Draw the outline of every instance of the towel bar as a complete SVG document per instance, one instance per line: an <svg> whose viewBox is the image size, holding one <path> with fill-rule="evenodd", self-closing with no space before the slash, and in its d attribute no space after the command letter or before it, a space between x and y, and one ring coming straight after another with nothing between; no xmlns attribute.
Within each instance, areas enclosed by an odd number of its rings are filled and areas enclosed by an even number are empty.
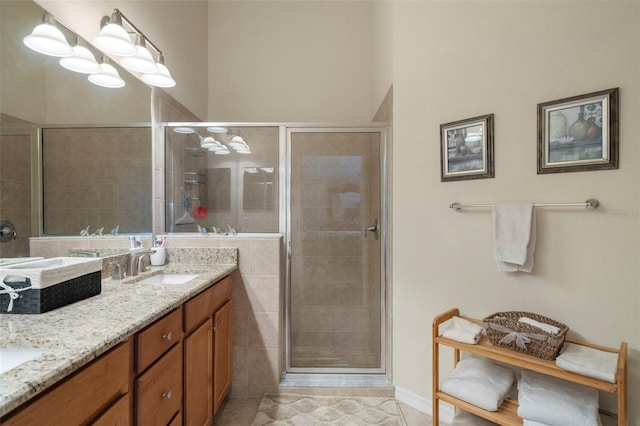
<svg viewBox="0 0 640 426"><path fill-rule="evenodd" d="M584 207L589 209L593 209L597 208L600 204L598 200L594 198L591 198L582 203L534 203L533 206L536 207ZM456 202L449 204L449 208L453 209L457 211L464 208L491 208L495 205L491 204L463 204Z"/></svg>

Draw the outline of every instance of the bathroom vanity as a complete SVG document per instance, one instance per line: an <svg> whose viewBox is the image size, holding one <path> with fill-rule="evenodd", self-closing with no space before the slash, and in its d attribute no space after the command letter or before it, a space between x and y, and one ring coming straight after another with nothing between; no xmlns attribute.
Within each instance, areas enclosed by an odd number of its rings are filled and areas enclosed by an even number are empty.
<svg viewBox="0 0 640 426"><path fill-rule="evenodd" d="M4 425L54 424L204 424L211 419L231 386L231 274L236 268L236 264L212 265L191 265L181 268L171 265L120 281L104 279L102 294L40 315L3 315L6 326L0 336L0 347L38 348L45 352L0 375L0 423ZM163 271L174 273L196 273L198 277L182 284L141 284L148 278ZM183 393L190 396L183 405Z"/></svg>

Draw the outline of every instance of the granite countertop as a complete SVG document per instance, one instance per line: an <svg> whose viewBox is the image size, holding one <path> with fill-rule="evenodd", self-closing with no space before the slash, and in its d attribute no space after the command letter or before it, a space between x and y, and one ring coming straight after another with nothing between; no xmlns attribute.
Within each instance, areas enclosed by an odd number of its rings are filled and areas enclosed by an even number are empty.
<svg viewBox="0 0 640 426"><path fill-rule="evenodd" d="M0 416L4 415L59 381L200 292L216 281L237 269L236 263L212 265L184 264L172 264L162 267L152 267L150 271L121 280L103 279L101 294L45 313L28 315L0 314L0 348L31 348L45 350L42 354L0 375ZM143 279L162 272L201 274L198 278L181 285L139 285Z"/></svg>

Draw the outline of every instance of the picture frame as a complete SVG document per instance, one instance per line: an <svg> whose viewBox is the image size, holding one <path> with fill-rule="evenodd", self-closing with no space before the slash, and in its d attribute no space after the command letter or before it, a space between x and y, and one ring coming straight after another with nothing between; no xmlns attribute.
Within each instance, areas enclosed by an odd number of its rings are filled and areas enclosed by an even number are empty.
<svg viewBox="0 0 640 426"><path fill-rule="evenodd" d="M493 127L494 119L493 113L443 124L440 125L441 182L491 178L494 178L494 131Z"/></svg>
<svg viewBox="0 0 640 426"><path fill-rule="evenodd" d="M619 100L618 87L600 91L538 104L537 109L537 173L541 174L616 169L619 165Z"/></svg>

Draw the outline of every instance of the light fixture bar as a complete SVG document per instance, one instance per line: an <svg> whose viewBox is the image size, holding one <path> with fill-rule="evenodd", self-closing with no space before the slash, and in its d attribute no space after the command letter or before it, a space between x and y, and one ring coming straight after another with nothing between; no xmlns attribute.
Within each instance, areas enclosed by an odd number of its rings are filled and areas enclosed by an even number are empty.
<svg viewBox="0 0 640 426"><path fill-rule="evenodd" d="M147 46L151 46L157 55L163 55L161 51L149 38L130 21L119 9L115 8L113 12L119 14L120 18L121 18L122 22L126 22L127 25L138 35L142 36L145 41Z"/></svg>

